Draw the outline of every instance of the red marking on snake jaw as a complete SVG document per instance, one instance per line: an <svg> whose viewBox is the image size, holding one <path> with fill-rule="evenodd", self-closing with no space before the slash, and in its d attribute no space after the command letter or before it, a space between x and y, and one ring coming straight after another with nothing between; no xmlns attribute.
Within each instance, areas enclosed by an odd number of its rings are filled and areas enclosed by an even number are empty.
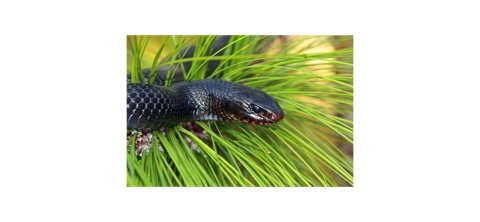
<svg viewBox="0 0 480 222"><path fill-rule="evenodd" d="M276 114L274 120L274 122L277 122L283 119L284 117L283 113L279 114Z"/></svg>

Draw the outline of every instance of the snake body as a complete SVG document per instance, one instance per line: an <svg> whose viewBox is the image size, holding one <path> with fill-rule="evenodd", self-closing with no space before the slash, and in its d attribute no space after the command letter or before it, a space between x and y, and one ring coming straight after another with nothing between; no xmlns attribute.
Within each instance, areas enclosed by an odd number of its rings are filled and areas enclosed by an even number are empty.
<svg viewBox="0 0 480 222"><path fill-rule="evenodd" d="M130 83L130 74L127 75L127 128L132 129L153 129L174 126L181 122L201 120L238 121L262 125L268 125L280 121L284 116L283 111L275 99L263 91L243 85L219 79L208 79L185 82L175 83L169 86L163 86L163 81L165 78L163 66L159 71L159 74L154 85L140 84L134 84ZM147 77L151 74L149 69L144 69L143 74ZM217 42L217 46L222 45Z"/></svg>

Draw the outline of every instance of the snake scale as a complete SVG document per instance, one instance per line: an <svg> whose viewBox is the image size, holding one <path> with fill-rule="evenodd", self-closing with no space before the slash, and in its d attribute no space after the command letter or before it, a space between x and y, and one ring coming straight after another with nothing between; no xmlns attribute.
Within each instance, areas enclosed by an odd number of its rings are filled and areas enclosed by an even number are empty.
<svg viewBox="0 0 480 222"><path fill-rule="evenodd" d="M153 129L173 126L183 122L200 120L239 121L262 125L270 125L283 119L284 115L283 111L275 99L263 91L243 85L219 79L207 79L183 82L183 73L174 73L173 82L178 82L167 86L163 86L168 68L168 66L159 68L157 76L153 85L131 83L131 74L127 74L127 129ZM229 36L221 36L216 39L213 45L212 52L217 52L228 43ZM185 53L185 57L192 57L195 46L188 49L181 49L180 54ZM207 72L215 70L218 65L219 61L209 61ZM150 69L143 69L143 73L147 80L151 73ZM187 73L192 63L188 62L183 64ZM222 54L221 50L218 55Z"/></svg>

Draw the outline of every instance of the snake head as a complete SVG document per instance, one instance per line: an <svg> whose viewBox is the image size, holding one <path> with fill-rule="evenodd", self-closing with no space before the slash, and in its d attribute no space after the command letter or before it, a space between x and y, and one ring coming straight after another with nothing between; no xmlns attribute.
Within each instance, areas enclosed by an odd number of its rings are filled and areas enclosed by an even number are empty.
<svg viewBox="0 0 480 222"><path fill-rule="evenodd" d="M266 93L260 90L241 85L235 85L234 89L225 101L225 111L229 116L231 120L236 120L254 124L265 125L269 125L278 122L284 118L284 114L282 109L274 98Z"/></svg>

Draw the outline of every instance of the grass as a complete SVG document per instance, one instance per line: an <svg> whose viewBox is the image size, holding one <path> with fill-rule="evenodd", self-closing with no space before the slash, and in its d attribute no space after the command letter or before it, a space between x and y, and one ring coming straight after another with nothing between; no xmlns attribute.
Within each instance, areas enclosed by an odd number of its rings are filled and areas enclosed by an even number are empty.
<svg viewBox="0 0 480 222"><path fill-rule="evenodd" d="M132 82L147 82L142 75L137 75L138 71L147 67L155 68L160 58L168 57L160 62L160 66L168 65L173 73L173 64L189 61L193 62L191 70L185 77L187 81L205 78L207 60L220 60L220 65L210 78L221 78L240 83L263 90L277 99L285 114L285 118L278 123L268 127L236 122L196 122L206 131L207 139L201 139L181 126L172 127L164 132L154 131L153 143L162 145L164 152L152 148L149 153L137 158L133 151L134 141L127 142L127 186L184 186L188 187L207 186L211 187L224 186L242 187L265 186L272 187L345 186L353 186L353 158L341 147L353 147L353 57L352 36L297 36L293 37L257 36L234 36L226 47L223 56L209 55L209 49L215 38L214 36L128 36L128 72L132 71ZM180 58L179 49L187 47L196 42L197 47L193 58ZM350 43L340 49L334 49L332 46L345 44ZM192 142L200 152L190 150Z"/></svg>

